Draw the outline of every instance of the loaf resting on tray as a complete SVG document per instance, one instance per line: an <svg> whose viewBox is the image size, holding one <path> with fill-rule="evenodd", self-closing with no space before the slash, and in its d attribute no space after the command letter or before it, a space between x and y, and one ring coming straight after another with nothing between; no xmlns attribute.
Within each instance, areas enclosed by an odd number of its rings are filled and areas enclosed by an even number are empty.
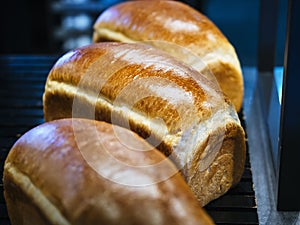
<svg viewBox="0 0 300 225"><path fill-rule="evenodd" d="M243 78L239 60L233 46L212 21L201 13L187 5L178 1L127 1L113 6L101 13L94 25L94 31L93 38L94 42L109 41L132 42L146 42L151 45L161 49L196 68L199 71L211 77L215 76L222 90L234 104L237 111L241 111L243 96ZM200 58L202 62L200 64L197 58Z"/></svg>
<svg viewBox="0 0 300 225"><path fill-rule="evenodd" d="M69 52L60 58L53 67L48 76L43 97L45 121L50 121L63 118L79 117L104 121L130 129L138 134L171 159L178 169L202 206L226 193L229 189L238 183L243 173L245 158L245 135L234 106L212 81L203 76L197 71L178 60L159 50L144 44L136 44L105 42L86 46Z"/></svg>
<svg viewBox="0 0 300 225"><path fill-rule="evenodd" d="M10 219L12 225L96 225L100 224L107 225L164 225L168 224L177 225L210 225L214 223L201 207L171 161L141 138L127 129L117 127L107 123L83 119L62 119L37 126L26 133L17 141L11 150L5 162L3 182L4 182L4 194ZM131 140L131 147L126 147L115 134L115 128L125 138ZM138 151L131 148L149 148L149 151Z"/></svg>

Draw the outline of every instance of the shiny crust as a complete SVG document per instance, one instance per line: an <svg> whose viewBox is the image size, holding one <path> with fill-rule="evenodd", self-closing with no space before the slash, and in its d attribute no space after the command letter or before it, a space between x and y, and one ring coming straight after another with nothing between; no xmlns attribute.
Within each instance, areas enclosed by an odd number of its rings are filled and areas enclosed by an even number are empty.
<svg viewBox="0 0 300 225"><path fill-rule="evenodd" d="M98 43L74 50L61 57L53 67L47 79L44 96L44 113L46 121L69 117L84 117L98 120L102 120L129 128L148 140L161 151L172 159L193 191L202 206L225 193L234 185L238 183L243 172L245 157L245 141L244 132L233 106L220 91L216 90L214 84L194 70L179 61L156 49L142 44L108 43Z"/></svg>
<svg viewBox="0 0 300 225"><path fill-rule="evenodd" d="M208 66L210 70L216 77L222 90L232 101L238 111L241 109L243 97L243 79L239 61L234 48L218 28L205 16L187 5L177 1L129 1L127 2L118 4L106 10L99 16L94 25L94 33L93 38L94 42L109 41L134 42L154 40L172 43L186 48L201 58ZM179 55L171 49L165 48L164 50L173 55L177 55L180 59L184 61L188 60L185 55ZM159 48L162 46L156 46L154 42L155 47Z"/></svg>
<svg viewBox="0 0 300 225"><path fill-rule="evenodd" d="M82 119L64 119L43 124L29 131L18 140L11 150L5 162L4 173L4 193L10 218L13 225L31 224L84 225L104 224L108 225L127 224L155 225L176 224L180 225L213 224L212 220L201 208L188 187L172 163L162 154L153 148L148 151L136 151L125 147L115 135L113 127L108 123ZM128 180L133 179L145 181L149 185L131 186L118 183L110 180L118 176ZM146 142L126 129L119 128L124 135L129 135L140 144L148 146ZM134 166L155 164L164 161L160 168L138 169ZM172 177L158 182L154 182L167 173L167 171L174 171ZM108 160L102 156L108 154L118 160ZM101 176L102 172L106 173L107 177ZM92 159L92 163L85 159Z"/></svg>

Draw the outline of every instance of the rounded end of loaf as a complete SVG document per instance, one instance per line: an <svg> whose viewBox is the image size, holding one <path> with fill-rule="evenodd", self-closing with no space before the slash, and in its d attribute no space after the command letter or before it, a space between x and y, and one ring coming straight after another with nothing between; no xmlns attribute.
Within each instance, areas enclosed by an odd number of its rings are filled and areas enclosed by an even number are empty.
<svg viewBox="0 0 300 225"><path fill-rule="evenodd" d="M203 206L225 194L228 190L236 185L240 180L244 171L244 167L246 155L245 135L243 130L239 124L235 123L227 123L225 129L221 128L214 130L206 140L204 145L199 147L195 152L189 167L184 172L189 174L189 178L187 182L198 200L201 206ZM205 160L208 160L203 152L211 152L217 151L215 159L208 164L210 165L204 165L206 164Z"/></svg>
<svg viewBox="0 0 300 225"><path fill-rule="evenodd" d="M240 112L242 108L244 93L244 85L243 76L239 65L237 66L232 66L234 65L225 61L219 60L220 61L215 61L208 64L208 68L210 71L209 73L213 74L218 82L220 88L223 92L233 104L237 112ZM205 73L205 70L200 72ZM237 61L234 63L238 63Z"/></svg>

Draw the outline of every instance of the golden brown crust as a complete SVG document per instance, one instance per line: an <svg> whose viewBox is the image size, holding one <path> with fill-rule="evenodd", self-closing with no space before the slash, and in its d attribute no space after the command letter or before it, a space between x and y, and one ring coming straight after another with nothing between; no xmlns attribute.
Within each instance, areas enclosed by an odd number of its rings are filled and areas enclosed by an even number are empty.
<svg viewBox="0 0 300 225"><path fill-rule="evenodd" d="M218 90L213 88L209 81L190 68L160 51L141 44L109 43L100 43L83 47L70 52L58 60L49 74L47 83L53 81L66 84L88 90L96 95L102 96L112 104L118 96L118 101L130 102L131 99L135 104L135 108L144 107L141 99L133 99L142 95L134 92L146 92L148 93L141 93L150 99L152 103L146 102L152 105L146 109L148 114L156 114L159 110L161 115L170 113L170 108L165 100L161 104L157 104L157 98L162 97L158 91L170 93L169 98L174 99L177 111L187 111L186 104L178 99L182 96L176 96L176 91L182 91L191 94L191 96L185 96L193 101L193 106L201 119L204 120L210 116L212 111L217 110L221 107L218 103L223 102L225 97L218 93ZM144 85L137 84L133 87L136 89L131 96L130 93L119 93L130 84L134 86L133 81L141 79ZM45 102L52 93L51 88L46 87ZM49 110L44 111L46 120L51 120L48 116ZM55 112L50 112L49 116L57 113ZM57 102L51 100L49 104ZM48 101L43 106L48 106ZM68 95L68 90L66 90L66 95ZM212 103L207 106L207 102Z"/></svg>
<svg viewBox="0 0 300 225"><path fill-rule="evenodd" d="M172 159L187 181L192 187L201 205L205 205L210 201L223 194L240 179L243 169L245 154L245 143L243 130L233 106L210 81L201 76L194 70L156 49L140 44L110 43L99 43L81 48L65 55L55 65L48 76L44 96L44 112L46 121L69 117L83 117L98 120L102 120L129 128L148 140L153 145ZM222 162L221 157L226 158L226 163ZM225 187L220 189L220 185ZM230 135L232 131L234 135Z"/></svg>
<svg viewBox="0 0 300 225"><path fill-rule="evenodd" d="M21 137L12 148L5 163L4 180L5 199L7 203L9 215L13 224L21 225L30 223L35 224L70 224L75 225L88 224L145 224L149 225L178 224L214 224L208 215L201 209L192 193L171 162L158 151L154 149L147 151L139 151L128 148L116 137L114 129L110 124L84 119L66 119L45 123L31 130ZM146 142L126 129L118 128L121 133L129 136L141 146L149 146ZM134 182L129 185L122 184L122 182ZM164 163L156 166L160 162ZM28 219L25 223L24 219Z"/></svg>
<svg viewBox="0 0 300 225"><path fill-rule="evenodd" d="M238 58L234 49L230 43L214 23L205 16L187 5L177 1L130 1L115 5L103 12L98 18L94 25L94 42L109 41L114 41L133 42L154 40L172 43L186 48L200 57L217 78L224 93L228 95L233 102L238 111L241 109L243 96L243 78ZM173 54L172 50L164 48L168 53ZM234 87L234 90L225 87L226 86ZM178 58L185 59L184 55Z"/></svg>
<svg viewBox="0 0 300 225"><path fill-rule="evenodd" d="M118 4L103 12L98 18L94 26L95 30L98 28L107 28L111 30L120 32L126 36L138 41L153 40L161 40L173 42L184 46L193 45L199 46L202 50L203 55L209 53L214 49L218 47L218 41L207 46L208 34L209 32L218 40L222 43L227 39L224 36L220 31L207 17L183 3L175 1L137 1L135 2L129 1L127 2ZM97 35L94 40L97 41Z"/></svg>

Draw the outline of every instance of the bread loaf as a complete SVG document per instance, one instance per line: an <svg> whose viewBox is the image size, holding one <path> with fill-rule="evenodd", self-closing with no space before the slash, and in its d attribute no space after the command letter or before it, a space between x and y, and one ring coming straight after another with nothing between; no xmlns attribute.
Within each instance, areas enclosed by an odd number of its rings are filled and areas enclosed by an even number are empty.
<svg viewBox="0 0 300 225"><path fill-rule="evenodd" d="M108 123L82 119L65 119L42 124L25 133L15 144L11 150L5 162L4 173L4 191L8 212L12 225L94 225L98 224L113 225L131 225L135 224L144 225L162 225L171 224L204 225L213 224L212 220L199 205L197 201L173 164L165 156L155 149L151 148L147 151L140 151L139 147L149 146L144 140L126 129L118 127L119 134L123 134L123 138L130 138L133 149L125 146L115 134L113 127Z"/></svg>
<svg viewBox="0 0 300 225"><path fill-rule="evenodd" d="M174 162L202 206L224 194L233 186L238 183L244 170L245 154L245 139L244 132L234 107L216 86L192 68L159 50L142 44L114 43L109 42L89 45L69 52L60 58L53 67L48 76L43 98L45 121L71 117L81 117L105 121L125 127L135 132L148 141L152 146L156 147Z"/></svg>
<svg viewBox="0 0 300 225"><path fill-rule="evenodd" d="M222 90L234 104L237 111L241 111L243 96L243 78L239 60L233 46L212 21L204 15L187 5L178 1L127 1L113 6L104 11L95 22L93 38L94 42L109 41L116 41L132 43L136 42L145 41L150 44L165 51L189 64L201 72L210 75L214 75L218 81ZM194 61L195 56L203 60L200 66L198 60ZM191 58L191 54L187 54L187 52L193 53L194 57ZM185 49L179 49L180 46Z"/></svg>

